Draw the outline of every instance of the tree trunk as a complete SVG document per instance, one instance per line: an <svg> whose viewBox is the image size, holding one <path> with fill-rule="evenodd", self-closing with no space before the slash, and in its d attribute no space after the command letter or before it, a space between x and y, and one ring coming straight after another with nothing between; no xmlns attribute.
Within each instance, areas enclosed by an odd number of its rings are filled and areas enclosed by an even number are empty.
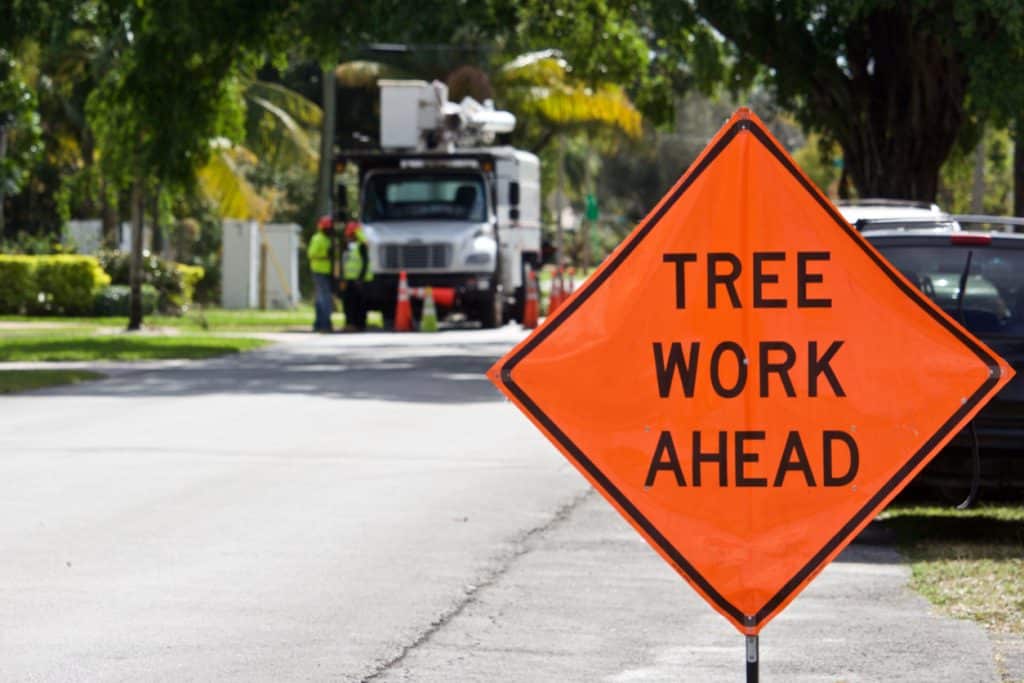
<svg viewBox="0 0 1024 683"><path fill-rule="evenodd" d="M323 110L318 181L316 199L316 205L317 217L332 214L332 186L334 163L334 142L336 131L336 85L335 64L332 63L329 68L322 68L322 100Z"/></svg>
<svg viewBox="0 0 1024 683"><path fill-rule="evenodd" d="M160 223L159 208L161 189L160 184L157 184L152 200L151 207L152 243L152 253L165 258L165 242L162 227Z"/></svg>
<svg viewBox="0 0 1024 683"><path fill-rule="evenodd" d="M0 125L0 165L2 165L6 157L7 149L7 142L8 138L7 127ZM5 222L5 215L4 211L5 195L2 184L0 184L0 237L4 236L6 227Z"/></svg>
<svg viewBox="0 0 1024 683"><path fill-rule="evenodd" d="M907 47L902 50L876 39L864 54L857 53L851 68L854 76L845 82L838 95L835 91L819 97L818 101L832 100L829 115L848 164L850 177L861 197L876 197L934 202L937 194L939 173L957 138L965 117L963 106L967 84L966 70L933 39L913 39L908 21L902 26L880 28L878 14L887 17L890 13L882 12L871 16L875 33ZM940 80L934 74L945 74Z"/></svg>
<svg viewBox="0 0 1024 683"><path fill-rule="evenodd" d="M132 235L130 267L130 311L127 329L132 332L141 329L143 316L141 283L142 284L143 223L144 209L144 194L142 181L137 177L132 186L131 199Z"/></svg>
<svg viewBox="0 0 1024 683"><path fill-rule="evenodd" d="M1021 116L1016 119L1013 159L1013 173L1014 215L1019 216L1024 216L1024 139L1024 116Z"/></svg>

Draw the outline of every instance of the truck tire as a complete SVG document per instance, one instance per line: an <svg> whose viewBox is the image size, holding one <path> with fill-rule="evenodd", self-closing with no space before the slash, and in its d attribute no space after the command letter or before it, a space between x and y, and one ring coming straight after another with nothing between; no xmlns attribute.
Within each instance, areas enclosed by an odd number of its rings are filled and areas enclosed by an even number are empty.
<svg viewBox="0 0 1024 683"><path fill-rule="evenodd" d="M479 318L484 329L493 329L503 326L505 322L504 317L504 294L499 284L486 295L481 302L479 310Z"/></svg>
<svg viewBox="0 0 1024 683"><path fill-rule="evenodd" d="M510 310L506 312L507 322L513 321L521 324L525 316L525 304L527 286L526 269L526 260L520 266L521 280L522 284L515 289L513 303Z"/></svg>

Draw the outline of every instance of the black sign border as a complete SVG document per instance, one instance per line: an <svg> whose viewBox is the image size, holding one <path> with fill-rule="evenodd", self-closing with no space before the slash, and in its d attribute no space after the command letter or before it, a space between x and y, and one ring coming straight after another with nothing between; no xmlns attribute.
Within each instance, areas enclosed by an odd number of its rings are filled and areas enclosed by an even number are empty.
<svg viewBox="0 0 1024 683"><path fill-rule="evenodd" d="M998 382L1001 372L995 358L930 305L919 292L898 276L892 266L867 246L865 242L797 168L769 135L746 117L733 123L663 203L626 242L610 263L582 288L576 296L502 365L499 378L521 404L565 450L670 559L677 569L692 581L714 604L744 627L757 628L807 579L823 567L825 561L839 546L849 542L852 532L871 515L888 495L906 483L910 474L952 431L961 420L977 406ZM516 366L576 311L616 270L694 182L741 132L750 132L808 192L834 221L898 288L977 356L990 370L989 377L892 477L789 581L753 615L747 615L722 596L711 584L658 530L582 451L513 380L512 373Z"/></svg>

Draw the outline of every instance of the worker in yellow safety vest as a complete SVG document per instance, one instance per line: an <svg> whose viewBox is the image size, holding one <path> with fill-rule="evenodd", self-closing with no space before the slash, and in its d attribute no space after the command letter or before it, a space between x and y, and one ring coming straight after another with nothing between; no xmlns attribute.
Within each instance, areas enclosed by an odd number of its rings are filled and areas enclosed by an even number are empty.
<svg viewBox="0 0 1024 683"><path fill-rule="evenodd" d="M310 241L307 250L315 287L315 319L313 327L314 332L328 333L332 331L331 314L333 310L331 242L330 234L333 229L333 219L326 215L320 218L317 223L317 230Z"/></svg>
<svg viewBox="0 0 1024 683"><path fill-rule="evenodd" d="M364 284L373 280L373 276L366 236L362 227L357 221L351 221L346 224L344 235L345 243L342 259L343 280L342 287L342 298L346 320L346 331L365 331L367 315Z"/></svg>

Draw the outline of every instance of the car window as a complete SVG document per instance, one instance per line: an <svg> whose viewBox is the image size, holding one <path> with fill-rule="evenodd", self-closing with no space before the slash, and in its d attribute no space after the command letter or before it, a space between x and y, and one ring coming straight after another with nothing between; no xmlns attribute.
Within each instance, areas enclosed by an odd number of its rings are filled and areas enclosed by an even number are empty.
<svg viewBox="0 0 1024 683"><path fill-rule="evenodd" d="M934 245L875 245L905 276L949 314L958 319L969 329L980 334L1004 334L1024 337L1024 250L1001 247L997 245L981 246ZM968 254L972 255L960 313L956 310L960 291L960 282L967 264Z"/></svg>

